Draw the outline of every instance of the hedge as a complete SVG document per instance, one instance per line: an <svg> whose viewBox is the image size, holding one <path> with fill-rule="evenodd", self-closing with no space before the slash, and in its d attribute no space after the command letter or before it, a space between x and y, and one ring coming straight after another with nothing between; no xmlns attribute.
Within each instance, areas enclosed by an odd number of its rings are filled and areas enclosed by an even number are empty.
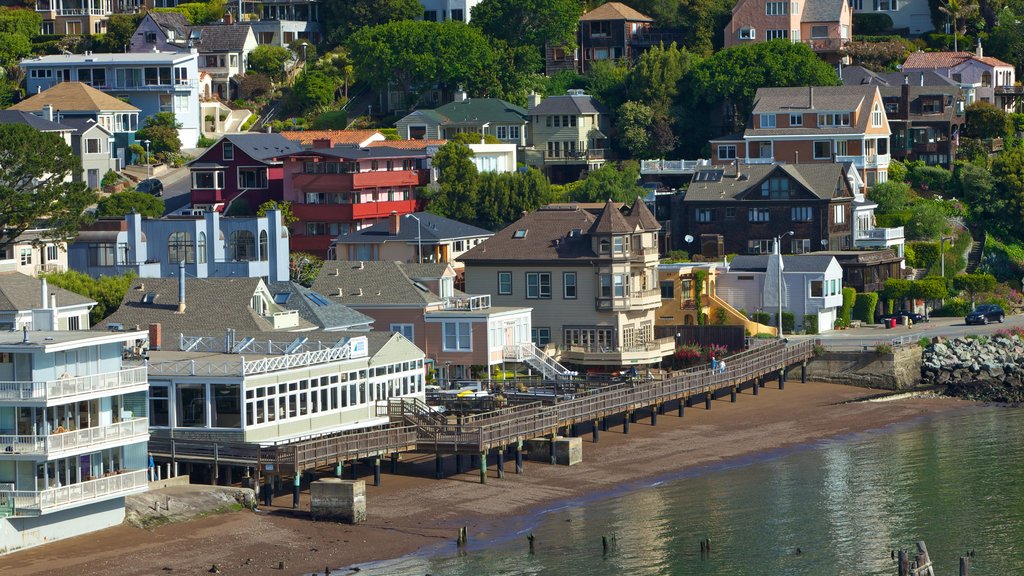
<svg viewBox="0 0 1024 576"><path fill-rule="evenodd" d="M771 315L766 312L755 312L752 316L753 320L763 325L771 325Z"/></svg>
<svg viewBox="0 0 1024 576"><path fill-rule="evenodd" d="M874 323L874 317L879 297L877 293L872 292L860 293L856 294L855 301L852 313L853 318L867 324Z"/></svg>
<svg viewBox="0 0 1024 576"><path fill-rule="evenodd" d="M804 316L804 333L811 335L818 334L818 314L810 314Z"/></svg>
<svg viewBox="0 0 1024 576"><path fill-rule="evenodd" d="M867 36L880 35L893 29L893 21L891 17L886 14L870 13L855 13L853 16L852 27L860 33Z"/></svg>
<svg viewBox="0 0 1024 576"><path fill-rule="evenodd" d="M906 248L906 253L908 256L908 265L914 268L928 268L938 261L940 252L940 248L938 243L925 241L915 241L913 242L908 242ZM910 257L911 253L913 257Z"/></svg>
<svg viewBox="0 0 1024 576"><path fill-rule="evenodd" d="M849 287L842 288L843 303L840 310L840 320L843 326L849 326L851 322L851 317L856 297L856 289Z"/></svg>
<svg viewBox="0 0 1024 576"><path fill-rule="evenodd" d="M783 331L791 333L795 331L795 314L791 312L783 311L782 316L782 325ZM777 326L777 313L775 316L775 326Z"/></svg>

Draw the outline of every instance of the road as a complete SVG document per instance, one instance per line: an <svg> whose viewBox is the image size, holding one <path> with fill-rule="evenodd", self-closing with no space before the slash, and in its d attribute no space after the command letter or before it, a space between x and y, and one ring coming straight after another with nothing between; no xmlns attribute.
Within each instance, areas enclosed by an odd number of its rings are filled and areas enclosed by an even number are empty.
<svg viewBox="0 0 1024 576"><path fill-rule="evenodd" d="M873 348L878 344L902 337L910 337L913 341L924 337L931 338L938 336L949 338L972 335L992 334L1002 329L1013 327L1024 327L1024 315L1007 316L1003 324L994 323L987 325L965 325L962 318L932 318L929 322L916 324L911 327L900 325L893 329L872 326L824 333L813 337L821 339L823 345L834 350L862 350L866 347Z"/></svg>
<svg viewBox="0 0 1024 576"><path fill-rule="evenodd" d="M191 187L190 170L186 167L180 168L173 168L159 177L164 185L164 193L163 198L165 205L165 215L173 214L190 203L190 191ZM207 149L188 149L183 151L194 158L204 153Z"/></svg>

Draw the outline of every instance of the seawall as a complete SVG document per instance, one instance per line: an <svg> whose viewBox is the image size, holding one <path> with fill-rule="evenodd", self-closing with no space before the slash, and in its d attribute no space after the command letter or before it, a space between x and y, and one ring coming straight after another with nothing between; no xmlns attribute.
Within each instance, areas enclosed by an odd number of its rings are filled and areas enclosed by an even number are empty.
<svg viewBox="0 0 1024 576"><path fill-rule="evenodd" d="M922 349L916 344L894 347L891 353L848 351L826 351L816 356L808 364L808 380L892 390L907 390L916 388L921 386Z"/></svg>

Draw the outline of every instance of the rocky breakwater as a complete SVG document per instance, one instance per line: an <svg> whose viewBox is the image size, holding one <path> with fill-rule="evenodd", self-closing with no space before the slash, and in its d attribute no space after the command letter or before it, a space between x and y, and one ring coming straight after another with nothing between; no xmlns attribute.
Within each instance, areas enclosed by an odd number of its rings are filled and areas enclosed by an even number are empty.
<svg viewBox="0 0 1024 576"><path fill-rule="evenodd" d="M922 384L946 385L948 394L969 399L1001 402L1024 403L1024 340L1015 335L997 335L992 337L960 338L938 341L927 347L923 354L921 369Z"/></svg>

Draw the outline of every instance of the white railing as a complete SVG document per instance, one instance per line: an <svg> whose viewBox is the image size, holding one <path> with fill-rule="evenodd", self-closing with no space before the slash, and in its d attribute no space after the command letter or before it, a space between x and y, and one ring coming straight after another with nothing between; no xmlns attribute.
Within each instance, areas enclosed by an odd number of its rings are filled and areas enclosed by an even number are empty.
<svg viewBox="0 0 1024 576"><path fill-rule="evenodd" d="M659 160L641 160L641 174L691 174L697 170L703 168L708 167L712 164L709 159L687 160Z"/></svg>
<svg viewBox="0 0 1024 576"><path fill-rule="evenodd" d="M844 164L851 163L858 168L870 168L887 167L890 162L890 154L870 154L868 155L835 155L835 162Z"/></svg>
<svg viewBox="0 0 1024 576"><path fill-rule="evenodd" d="M755 158L753 157L750 157L742 159L744 164L771 164L775 162L774 157L759 157Z"/></svg>
<svg viewBox="0 0 1024 576"><path fill-rule="evenodd" d="M102 16L109 16L112 12L103 9L91 8L74 8L72 9L64 9L56 10L56 13L60 16L77 16L81 15Z"/></svg>
<svg viewBox="0 0 1024 576"><path fill-rule="evenodd" d="M468 295L463 297L448 297L444 299L444 310L477 310L490 308L491 304L491 295Z"/></svg>
<svg viewBox="0 0 1024 576"><path fill-rule="evenodd" d="M132 387L147 383L147 371L145 366L126 368L116 372L76 377L70 377L49 381L10 381L0 382L0 401L26 401L53 400L89 393L113 391L123 388Z"/></svg>
<svg viewBox="0 0 1024 576"><path fill-rule="evenodd" d="M661 351L674 347L675 342L673 337L663 337L646 342L631 346L593 345L570 345L565 348L569 352L591 354L611 354L642 353L656 351Z"/></svg>
<svg viewBox="0 0 1024 576"><path fill-rule="evenodd" d="M904 232L904 227L900 227L884 228L874 228L866 230L858 230L857 240L877 240L882 241L903 239L905 237Z"/></svg>
<svg viewBox="0 0 1024 576"><path fill-rule="evenodd" d="M359 357L365 357L367 353L366 337L355 337L340 347L311 351L302 353L270 357L248 362L243 360L242 365L243 373L247 375L256 374L318 364ZM362 340L362 345L358 346L358 340Z"/></svg>
<svg viewBox="0 0 1024 576"><path fill-rule="evenodd" d="M125 494L143 490L148 486L146 469L113 473L102 478L39 491L20 491L16 490L0 491L0 508L13 504L13 516L43 514L49 509L83 503L100 498Z"/></svg>
<svg viewBox="0 0 1024 576"><path fill-rule="evenodd" d="M506 361L511 361L525 363L541 371L545 378L551 380L571 378L571 371L546 354L531 342L505 346L503 356Z"/></svg>
<svg viewBox="0 0 1024 576"><path fill-rule="evenodd" d="M44 455L91 447L96 445L148 435L148 418L143 417L128 420L110 425L86 428L72 431L47 435L0 435L0 454L33 454Z"/></svg>

